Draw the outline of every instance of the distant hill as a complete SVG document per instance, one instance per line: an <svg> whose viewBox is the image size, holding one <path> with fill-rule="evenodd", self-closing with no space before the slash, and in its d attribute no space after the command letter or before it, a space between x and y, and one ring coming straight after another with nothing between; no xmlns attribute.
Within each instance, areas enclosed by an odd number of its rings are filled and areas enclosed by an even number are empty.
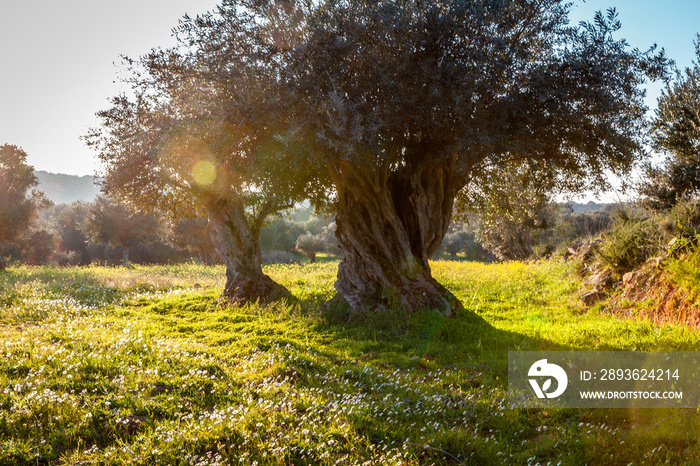
<svg viewBox="0 0 700 466"><path fill-rule="evenodd" d="M99 193L99 188L94 183L94 177L90 176L81 176L51 173L43 171L34 171L39 181L38 189L43 192L52 201L56 204L65 203L67 204L76 201L81 201L92 202Z"/></svg>
<svg viewBox="0 0 700 466"><path fill-rule="evenodd" d="M606 209L616 204L613 203L598 203L590 201L585 203L568 202L564 204L570 206L574 213L580 213L598 210Z"/></svg>

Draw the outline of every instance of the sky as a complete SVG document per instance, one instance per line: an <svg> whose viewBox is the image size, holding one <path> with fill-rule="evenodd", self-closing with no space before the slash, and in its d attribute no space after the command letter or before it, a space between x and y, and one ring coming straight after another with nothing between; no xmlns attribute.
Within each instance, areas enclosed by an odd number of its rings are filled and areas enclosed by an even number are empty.
<svg viewBox="0 0 700 466"><path fill-rule="evenodd" d="M99 165L93 153L79 138L97 123L95 112L109 107L109 98L120 92L117 83L120 54L136 57L146 53L153 47L173 45L172 29L186 12L192 16L213 9L218 2L214 0L38 0L30 1L4 0L0 9L0 144L8 143L22 147L28 155L28 160L37 170L78 175L93 175ZM696 0L589 0L574 7L571 18L573 23L592 19L595 11L616 7L622 24L621 37L625 37L632 46L644 50L656 42L682 68L689 66L694 58L693 40L700 29L700 2ZM657 85L649 89L648 105L653 108L661 87Z"/></svg>
<svg viewBox="0 0 700 466"><path fill-rule="evenodd" d="M97 124L95 112L109 108L109 98L119 93L117 66L121 55L136 57L148 53L153 47L175 45L171 30L186 12L192 16L213 9L218 2L214 0L2 0L0 8L0 144L8 143L22 147L28 155L28 162L38 170L77 175L93 175L98 165L95 155L79 138Z"/></svg>

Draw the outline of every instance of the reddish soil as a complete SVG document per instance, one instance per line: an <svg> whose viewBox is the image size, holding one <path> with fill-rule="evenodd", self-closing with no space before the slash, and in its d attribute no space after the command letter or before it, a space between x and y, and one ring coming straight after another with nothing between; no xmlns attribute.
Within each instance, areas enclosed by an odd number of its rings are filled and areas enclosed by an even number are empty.
<svg viewBox="0 0 700 466"><path fill-rule="evenodd" d="M628 283L621 284L613 293L609 301L608 310L613 313L632 318L647 318L652 322L658 324L666 324L670 323L685 325L697 330L700 326L700 298L696 292L679 287L663 270L650 267L642 270L642 274L635 280Z"/></svg>

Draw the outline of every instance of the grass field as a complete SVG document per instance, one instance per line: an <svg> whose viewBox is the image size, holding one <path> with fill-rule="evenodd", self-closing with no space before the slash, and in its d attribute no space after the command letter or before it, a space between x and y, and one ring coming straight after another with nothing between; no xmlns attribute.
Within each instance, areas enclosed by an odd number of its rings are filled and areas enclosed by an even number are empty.
<svg viewBox="0 0 700 466"><path fill-rule="evenodd" d="M700 455L698 413L669 410L510 410L507 405L507 351L512 350L699 350L700 334L682 327L653 325L644 321L624 320L581 307L575 294L580 284L566 263L502 264L439 261L432 264L434 275L463 301L467 311L449 319L429 311L411 315L396 312L364 316L320 311L320 304L332 296L337 263L268 267L265 271L292 291L297 301L232 309L217 300L223 281L223 268L198 266L110 268L12 268L0 275L0 464L185 464L532 464L695 464Z"/></svg>

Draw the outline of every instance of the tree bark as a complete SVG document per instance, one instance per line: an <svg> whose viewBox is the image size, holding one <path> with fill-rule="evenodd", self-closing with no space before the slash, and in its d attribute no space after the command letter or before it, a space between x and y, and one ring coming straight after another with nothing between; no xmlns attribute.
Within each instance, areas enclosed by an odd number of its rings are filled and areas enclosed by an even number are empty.
<svg viewBox="0 0 700 466"><path fill-rule="evenodd" d="M250 226L247 219L242 204L230 201L218 200L207 204L209 219L208 229L215 248L226 268L227 281L222 295L235 305L243 305L250 302L268 302L284 297L291 297L290 292L283 286L274 281L262 271L261 251L259 245L259 230Z"/></svg>
<svg viewBox="0 0 700 466"><path fill-rule="evenodd" d="M532 248L532 244L529 224L530 224L531 220L530 219L526 219L524 223L524 233L525 247L527 255L527 257L531 257L534 253L533 249Z"/></svg>
<svg viewBox="0 0 700 466"><path fill-rule="evenodd" d="M127 247L123 246L122 245L123 259L123 265L124 267L128 267L129 265L129 250Z"/></svg>
<svg viewBox="0 0 700 466"><path fill-rule="evenodd" d="M338 295L334 300L343 299L354 309L379 311L398 306L412 312L424 309L434 309L448 315L463 307L458 299L432 277L428 260L438 248L449 226L454 198L458 189L448 168L435 163L424 163L419 166L406 166L404 170L384 174L378 171L366 170L349 164L342 167L342 176L336 176L336 186L339 198L336 221L336 236L343 253L335 285Z"/></svg>

